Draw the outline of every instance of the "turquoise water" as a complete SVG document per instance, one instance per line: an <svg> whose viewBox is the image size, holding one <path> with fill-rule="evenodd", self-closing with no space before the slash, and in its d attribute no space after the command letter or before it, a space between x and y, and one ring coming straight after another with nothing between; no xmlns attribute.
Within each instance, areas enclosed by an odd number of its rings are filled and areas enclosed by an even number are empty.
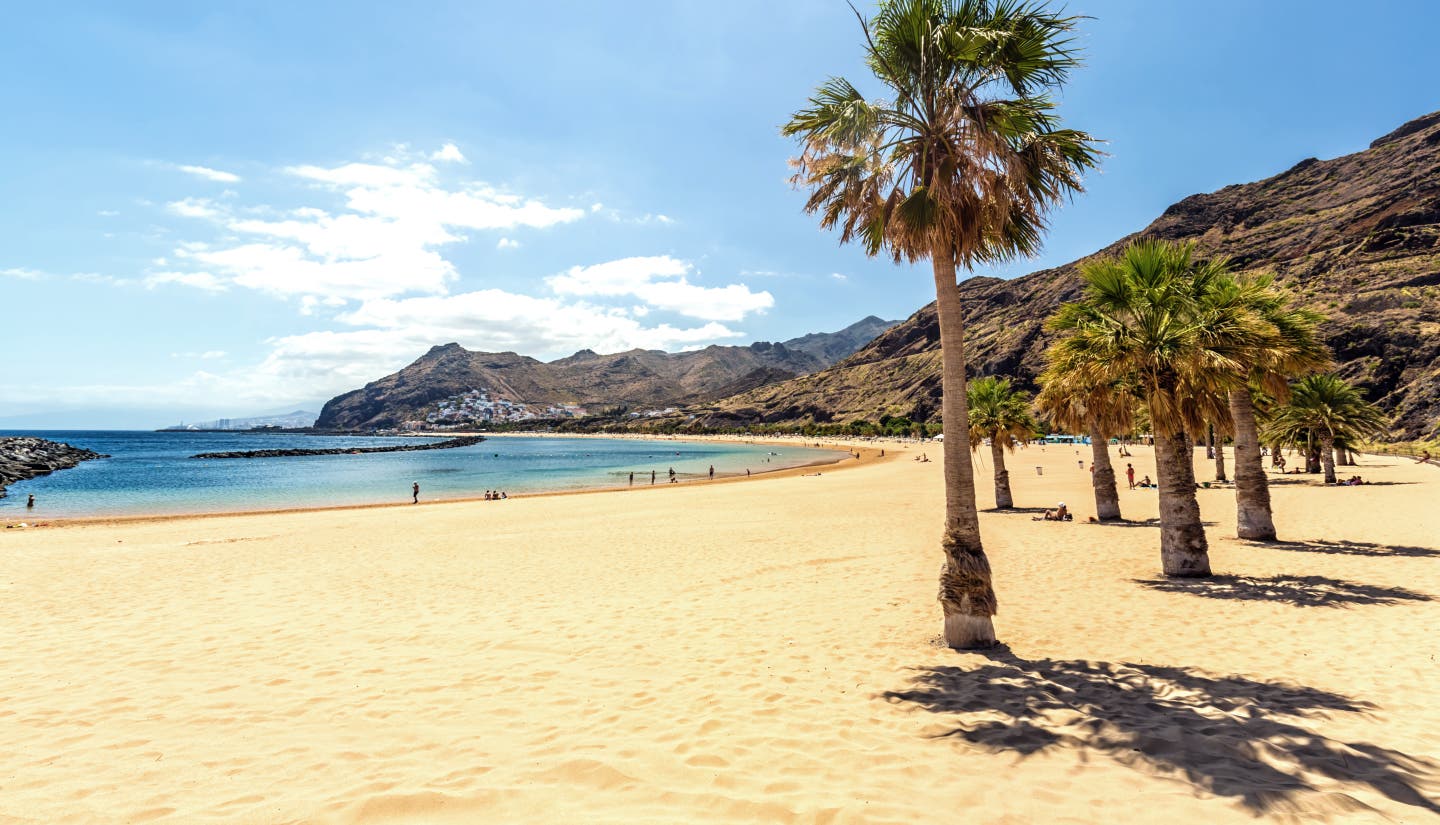
<svg viewBox="0 0 1440 825"><path fill-rule="evenodd" d="M113 456L11 485L0 503L0 520L244 511L411 501L411 483L420 483L422 501L477 497L489 490L505 490L509 495L626 486L633 471L636 486L648 486L654 470L657 485L666 484L671 467L681 480L706 477L712 464L719 478L833 460L845 453L783 444L546 437L495 436L471 447L416 452L223 460L190 459L196 453L234 450L353 447L416 443L414 438L272 434L94 431L0 431L0 435L35 435ZM38 505L32 510L24 505L32 493Z"/></svg>

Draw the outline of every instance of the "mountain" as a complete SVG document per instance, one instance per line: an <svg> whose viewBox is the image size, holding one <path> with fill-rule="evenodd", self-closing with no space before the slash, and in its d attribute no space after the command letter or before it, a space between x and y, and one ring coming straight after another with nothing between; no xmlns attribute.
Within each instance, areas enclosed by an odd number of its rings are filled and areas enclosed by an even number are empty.
<svg viewBox="0 0 1440 825"><path fill-rule="evenodd" d="M1137 237L1195 241L1203 255L1228 255L1240 270L1272 270L1300 301L1329 317L1321 331L1335 355L1339 373L1395 417L1397 437L1414 438L1435 434L1440 410L1440 111L1409 122L1355 154L1329 160L1306 159L1273 178L1188 197L1170 207L1149 226L1073 263L1008 280L977 276L959 284L965 316L969 375L1009 375L1031 389L1050 339L1042 323L1062 302L1079 297L1078 265L1090 257L1115 253ZM760 422L795 423L876 419L885 414L938 421L940 393L938 330L933 302L829 369L687 410L700 426L731 427Z"/></svg>
<svg viewBox="0 0 1440 825"><path fill-rule="evenodd" d="M356 430L399 427L411 423L452 423L574 416L588 408L621 409L642 416L686 404L706 403L827 367L868 341L864 330L884 328L887 322L871 317L835 333L803 336L803 350L784 343L758 342L749 346L714 346L677 354L638 349L603 356L588 349L549 363L513 353L471 352L454 343L437 346L402 370L327 402L315 423L316 428Z"/></svg>
<svg viewBox="0 0 1440 825"><path fill-rule="evenodd" d="M785 347L814 355L828 366L848 357L881 334L900 323L900 321L887 321L871 315L837 332L831 333L812 333L782 342Z"/></svg>

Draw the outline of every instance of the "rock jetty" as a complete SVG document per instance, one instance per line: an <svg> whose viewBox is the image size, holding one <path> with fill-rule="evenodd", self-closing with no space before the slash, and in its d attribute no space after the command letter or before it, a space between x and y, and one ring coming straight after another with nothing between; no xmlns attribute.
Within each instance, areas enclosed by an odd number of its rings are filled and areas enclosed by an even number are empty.
<svg viewBox="0 0 1440 825"><path fill-rule="evenodd" d="M319 449L271 449L201 453L190 457L200 459L261 458L330 455L340 455L399 452L456 448L469 446L480 443L485 440L483 436L467 436L454 438L439 442L405 445Z"/></svg>
<svg viewBox="0 0 1440 825"><path fill-rule="evenodd" d="M0 497L4 497L9 484L73 467L87 460L110 457L93 451L35 437L0 437Z"/></svg>

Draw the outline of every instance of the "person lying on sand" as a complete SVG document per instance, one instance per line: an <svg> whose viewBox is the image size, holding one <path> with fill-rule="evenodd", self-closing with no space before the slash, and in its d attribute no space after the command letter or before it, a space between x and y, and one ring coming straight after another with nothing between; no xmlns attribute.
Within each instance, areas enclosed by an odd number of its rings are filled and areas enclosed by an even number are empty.
<svg viewBox="0 0 1440 825"><path fill-rule="evenodd" d="M1357 475L1339 483L1344 486L1355 486L1362 485L1366 483L1361 476Z"/></svg>
<svg viewBox="0 0 1440 825"><path fill-rule="evenodd" d="M1068 521L1073 520L1073 516L1068 509L1063 501L1058 503L1057 508L1050 510L1046 510L1042 517L1035 518L1031 520Z"/></svg>

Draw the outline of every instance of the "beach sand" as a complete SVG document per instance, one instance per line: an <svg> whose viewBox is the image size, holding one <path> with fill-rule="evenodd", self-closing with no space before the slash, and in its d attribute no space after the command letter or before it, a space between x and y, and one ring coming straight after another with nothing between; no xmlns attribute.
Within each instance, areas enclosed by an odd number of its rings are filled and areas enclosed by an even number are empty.
<svg viewBox="0 0 1440 825"><path fill-rule="evenodd" d="M1032 512L981 514L1000 604L1001 650L961 654L940 646L937 592L942 489L937 446L886 446L888 458L773 479L487 502L72 525L0 530L0 822L426 822L1199 822L1440 820L1440 551L1439 470L1399 458L1366 457L1357 471L1379 485L1324 489L1313 475L1279 478L1272 491L1283 545L1259 546L1234 540L1233 490L1200 490L1217 579L1176 584L1159 580L1158 529L1152 524L1090 525L1089 448L1028 448L1010 458L1016 503L1024 509L1070 504L1076 523L1032 522ZM1124 515L1139 522L1156 517L1155 491L1122 489ZM981 507L993 503L986 453L976 458ZM1137 472L1155 474L1150 452L1136 449ZM1197 477L1214 477L1200 451Z"/></svg>

